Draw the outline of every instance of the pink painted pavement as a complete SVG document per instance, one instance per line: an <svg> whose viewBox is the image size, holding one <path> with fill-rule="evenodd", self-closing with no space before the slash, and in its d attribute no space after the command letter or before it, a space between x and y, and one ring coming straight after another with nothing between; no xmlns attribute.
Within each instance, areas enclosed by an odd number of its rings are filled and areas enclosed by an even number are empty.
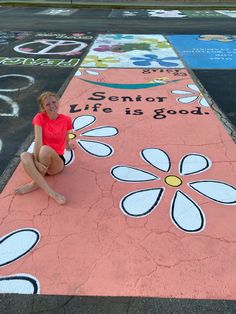
<svg viewBox="0 0 236 314"><path fill-rule="evenodd" d="M28 179L20 164L0 197L0 205L1 237L15 230L23 228L33 228L39 231L41 237L39 243L26 255L0 269L0 275L5 276L20 273L29 273L39 281L41 294L118 296L135 296L224 299L236 299L236 230L235 226L236 214L235 201L232 205L210 199L191 188L188 183L199 181L214 181L221 182L233 187L235 183L236 166L235 162L236 146L211 108L207 106L202 94L192 88L194 83L186 70L167 70L117 69L97 70L99 75L92 75L82 68L79 74L72 79L61 98L61 112L70 115L73 119L87 115L96 117L96 121L92 124L74 132L77 140L86 140L104 143L112 147L112 153L106 157L98 157L85 151L81 145L76 145L74 161L59 175L47 178L56 190L64 194L68 200L65 206L58 205L39 190L25 196L14 196L14 189L19 185L26 183ZM181 191L197 204L203 212L204 222L198 232L189 232L178 226L170 215L170 209L173 197L177 190ZM164 192L158 205L147 215L140 217L130 216L122 210L121 200L133 191L163 188ZM169 156L170 169L168 174L181 178L181 185L177 187L167 185L164 180L168 173L144 161L140 154L143 150L152 148L158 152L162 151ZM127 166L145 171L159 177L157 181L125 182L113 176L111 170L116 166ZM182 158L191 155L206 156L211 165L204 171L188 175L179 175L179 163ZM82 132L110 125L119 131L115 136L99 137L92 138ZM147 85L164 81L169 83L152 87ZM113 84L133 84L124 88ZM191 103L186 103L186 96L192 96ZM144 84L142 88L136 88L138 84ZM92 108L97 103L97 112Z"/></svg>

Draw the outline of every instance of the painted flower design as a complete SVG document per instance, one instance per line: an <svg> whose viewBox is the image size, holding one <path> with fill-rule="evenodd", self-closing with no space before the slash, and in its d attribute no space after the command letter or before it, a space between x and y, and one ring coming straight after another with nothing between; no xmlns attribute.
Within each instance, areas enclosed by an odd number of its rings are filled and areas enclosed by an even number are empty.
<svg viewBox="0 0 236 314"><path fill-rule="evenodd" d="M150 66L156 63L161 66L164 67L173 67L178 66L178 63L172 61L176 61L180 60L176 57L168 57L160 58L156 55L150 54L146 54L142 56L144 57L131 57L130 60L133 60L133 64L137 66Z"/></svg>
<svg viewBox="0 0 236 314"><path fill-rule="evenodd" d="M204 229L206 221L203 211L198 204L178 188L183 184L182 177L198 174L209 169L212 164L211 160L207 157L201 154L193 153L183 156L179 164L179 174L177 175L170 173L171 169L171 161L167 153L160 149L156 148L149 148L141 150L141 157L146 163L166 174L163 179L165 183L166 187L155 187L148 189L136 190L124 196L120 203L120 207L124 214L133 217L142 217L151 213L159 204L164 194L166 188L176 189L170 205L170 214L172 221L176 227L186 232L198 232ZM236 188L226 183L215 180L200 180L198 181L189 181L188 187L211 200L224 205L236 205ZM111 175L117 180L123 182L136 183L161 180L157 175L134 167L118 165L111 169Z"/></svg>
<svg viewBox="0 0 236 314"><path fill-rule="evenodd" d="M183 104L189 104L197 100L201 106L208 107L209 107L209 105L207 101L202 94L198 87L194 84L187 84L187 88L190 90L172 90L172 92L170 93L177 95L181 95L181 97L177 98L177 102L178 101Z"/></svg>
<svg viewBox="0 0 236 314"><path fill-rule="evenodd" d="M111 51L112 50L112 46L106 45L100 45L92 50L102 52ZM119 47L118 44L117 47Z"/></svg>
<svg viewBox="0 0 236 314"><path fill-rule="evenodd" d="M12 232L6 235L0 239L0 267L2 267L20 259L32 250L36 246L40 239L40 235L38 231L34 229L30 229L19 229ZM39 283L37 279L31 275L27 274L15 274L8 276L0 276L0 293L10 293L33 294L38 294L40 287Z"/></svg>
<svg viewBox="0 0 236 314"><path fill-rule="evenodd" d="M104 137L110 137L117 136L118 132L117 128L110 126L101 126L95 128L89 129L82 132L77 136L77 134L73 133L70 135L71 139L76 138L76 142L78 143L79 147L83 149L87 153L93 156L98 157L110 157L113 153L113 148L109 145L100 141L97 141L93 139ZM85 115L76 117L73 121L73 131L77 132L89 127L96 121L96 117L91 115ZM66 160L66 165L69 165L74 159L74 152L69 150L65 152L64 156Z"/></svg>
<svg viewBox="0 0 236 314"><path fill-rule="evenodd" d="M160 38L158 41L158 39L150 38L140 38L140 40L144 43L151 45L153 48L162 49L167 48L171 48L171 46L164 38ZM152 50L151 48L147 50Z"/></svg>
<svg viewBox="0 0 236 314"><path fill-rule="evenodd" d="M93 139L100 138L106 138L115 136L119 133L117 128L110 126L101 126L84 131L79 134L73 133L70 134L70 139L76 139L77 144L87 153L95 157L105 158L111 156L114 152L113 148L109 145L98 140L97 141ZM91 126L96 121L96 117L91 115L82 115L84 116L79 116L74 119L72 125L74 132L81 131ZM65 162L66 166L70 165L75 159L75 154L73 150L65 150L64 154ZM34 141L29 147L27 151L33 154L34 145Z"/></svg>
<svg viewBox="0 0 236 314"><path fill-rule="evenodd" d="M91 64L96 67L107 67L112 63L116 63L120 61L118 60L117 60L112 57L101 57L90 55L92 56L87 56L84 60L82 65L84 66L87 65Z"/></svg>
<svg viewBox="0 0 236 314"><path fill-rule="evenodd" d="M132 39L136 38L132 35L116 34L112 34L110 35L106 35L103 37L110 39L118 40L125 39Z"/></svg>

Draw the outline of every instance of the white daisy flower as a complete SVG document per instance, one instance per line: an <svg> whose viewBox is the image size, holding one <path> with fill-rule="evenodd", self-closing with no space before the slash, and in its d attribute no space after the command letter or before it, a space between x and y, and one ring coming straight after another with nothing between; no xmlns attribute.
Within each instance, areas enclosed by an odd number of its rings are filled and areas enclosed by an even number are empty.
<svg viewBox="0 0 236 314"><path fill-rule="evenodd" d="M112 137L118 135L118 129L114 127L110 126L100 126L80 133L76 141L81 148L87 153L96 157L108 157L112 155L114 151L111 146L103 142L94 140L94 139L104 137ZM79 131L92 125L96 121L96 117L91 115L82 115L84 116L79 116L74 119L72 124L74 132ZM66 165L70 164L74 159L74 151L66 151L64 156L66 160ZM76 138L78 136L74 133L70 135L71 139Z"/></svg>
<svg viewBox="0 0 236 314"><path fill-rule="evenodd" d="M0 239L0 267L7 265L21 258L31 251L37 244L39 242L40 236L39 232L37 230L30 228L16 230L6 235ZM39 293L40 286L38 280L31 275L27 274L15 274L8 276L0 276L0 293L12 293L31 294L35 294Z"/></svg>
<svg viewBox="0 0 236 314"><path fill-rule="evenodd" d="M209 169L212 164L211 160L207 157L201 154L193 153L183 156L179 164L179 175L172 174L168 174L171 169L171 162L167 153L160 149L154 148L148 148L141 151L141 158L150 165L166 174L164 178L165 187L156 187L149 189L136 190L124 196L120 202L120 207L123 213L132 217L141 217L146 216L152 212L159 204L164 194L166 188L171 187L176 189L170 207L170 216L176 227L186 232L198 232L204 229L206 221L203 211L199 205L187 195L179 189L183 182L181 176L189 176L201 173ZM192 181L188 183L189 187L200 194L218 203L226 205L236 205L236 188L226 183L213 180L201 180L199 181ZM138 182L157 181L161 179L154 174L134 167L117 165L111 169L111 175L117 180L121 182L126 182L133 183Z"/></svg>
<svg viewBox="0 0 236 314"><path fill-rule="evenodd" d="M172 90L171 93L174 94L179 95L183 95L176 100L183 104L189 104L195 101L197 99L200 105L205 107L209 107L209 105L205 98L203 96L201 92L198 87L194 84L187 84L187 86L190 90L189 91L181 90Z"/></svg>

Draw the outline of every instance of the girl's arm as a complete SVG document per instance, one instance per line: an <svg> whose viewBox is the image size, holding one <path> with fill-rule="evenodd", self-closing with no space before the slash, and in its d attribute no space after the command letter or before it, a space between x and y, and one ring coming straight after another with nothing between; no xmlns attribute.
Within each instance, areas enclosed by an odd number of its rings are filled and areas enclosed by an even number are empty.
<svg viewBox="0 0 236 314"><path fill-rule="evenodd" d="M39 152L42 145L42 127L38 125L35 125L34 128L35 137L34 152L34 160L37 161L39 160Z"/></svg>
<svg viewBox="0 0 236 314"><path fill-rule="evenodd" d="M42 127L38 125L35 125L34 128L35 136L34 153L33 152L34 158L34 163L37 169L41 174L45 174L48 168L48 167L39 162L39 152L42 145Z"/></svg>

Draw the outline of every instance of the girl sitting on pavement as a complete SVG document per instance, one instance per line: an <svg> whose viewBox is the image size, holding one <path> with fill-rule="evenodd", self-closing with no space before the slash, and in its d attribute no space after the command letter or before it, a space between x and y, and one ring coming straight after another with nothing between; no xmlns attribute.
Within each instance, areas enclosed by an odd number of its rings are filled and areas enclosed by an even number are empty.
<svg viewBox="0 0 236 314"><path fill-rule="evenodd" d="M26 172L33 181L22 186L16 189L16 194L23 194L31 192L39 188L43 189L44 191L58 203L62 205L66 202L66 198L51 188L45 179L45 175L54 175L59 173L64 169L65 161L63 154L65 149L74 149L74 145L69 142L69 133L72 128L72 122L71 117L58 113L59 105L59 100L57 94L50 92L44 92L39 96L40 112L36 114L32 121L34 126L35 140L33 154L29 152L23 152L20 157Z"/></svg>

